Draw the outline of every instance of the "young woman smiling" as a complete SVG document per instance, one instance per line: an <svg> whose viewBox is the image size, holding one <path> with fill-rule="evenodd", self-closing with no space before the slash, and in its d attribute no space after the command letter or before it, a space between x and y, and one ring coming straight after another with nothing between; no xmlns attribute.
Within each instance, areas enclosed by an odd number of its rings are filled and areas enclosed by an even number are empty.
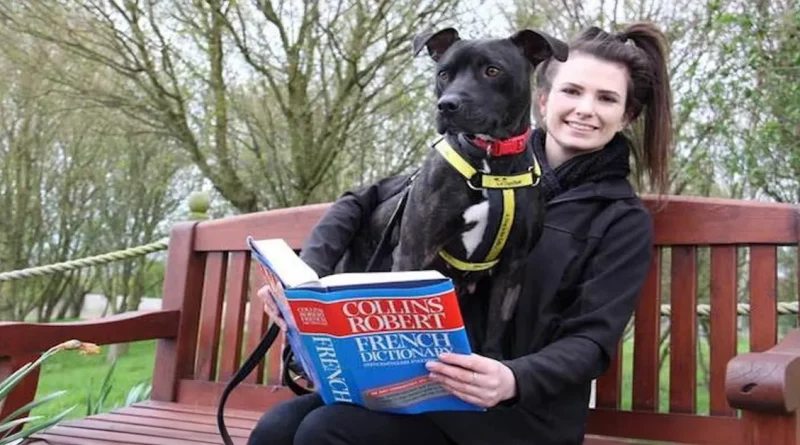
<svg viewBox="0 0 800 445"><path fill-rule="evenodd" d="M457 396L487 408L486 412L437 412L405 416L374 412L349 404L324 405L316 394L294 398L264 415L250 436L250 445L343 445L423 443L433 445L562 445L582 443L592 380L605 373L634 309L650 264L653 236L651 217L629 181L632 157L637 180L646 175L653 191L666 192L671 134L671 98L664 36L653 24L640 23L613 34L591 27L570 43L569 57L565 62L549 61L540 66L537 78L537 108L542 126L533 131L528 143L543 165L542 186L547 198L545 229L538 244L530 251L527 276L515 315L505 328L503 359L497 361L481 355L486 316L481 300L459 302L475 354L468 355L444 354L427 364L432 379ZM406 181L388 179L342 196L322 219L303 248L302 256L321 276L330 274L361 225L380 202L393 194ZM271 298L265 288L259 293L271 318L279 317ZM625 135L635 125L641 138Z"/></svg>

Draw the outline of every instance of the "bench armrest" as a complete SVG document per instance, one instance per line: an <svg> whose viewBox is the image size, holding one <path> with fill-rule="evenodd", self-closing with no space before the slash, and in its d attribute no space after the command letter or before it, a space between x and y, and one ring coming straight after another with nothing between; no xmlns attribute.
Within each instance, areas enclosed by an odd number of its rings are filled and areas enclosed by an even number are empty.
<svg viewBox="0 0 800 445"><path fill-rule="evenodd" d="M734 408L772 414L787 414L794 413L800 404L800 330L794 328L777 345L763 352L747 353L735 357L728 363L726 373L726 395L729 405Z"/></svg>
<svg viewBox="0 0 800 445"><path fill-rule="evenodd" d="M41 353L58 344L71 339L103 345L163 338L174 338L177 334L180 316L180 310L157 310L151 311L126 313L89 321L57 323L41 323L7 322L0 323L0 357L15 357Z"/></svg>

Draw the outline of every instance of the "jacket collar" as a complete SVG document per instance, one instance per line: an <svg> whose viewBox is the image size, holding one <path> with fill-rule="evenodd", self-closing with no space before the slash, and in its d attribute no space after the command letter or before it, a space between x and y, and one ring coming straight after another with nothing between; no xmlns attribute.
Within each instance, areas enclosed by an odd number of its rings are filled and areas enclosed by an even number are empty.
<svg viewBox="0 0 800 445"><path fill-rule="evenodd" d="M637 195L633 187L627 179L623 178L611 178L598 182L590 182L579 185L566 191L550 200L547 205L550 206L566 202L582 200L614 200L635 198Z"/></svg>

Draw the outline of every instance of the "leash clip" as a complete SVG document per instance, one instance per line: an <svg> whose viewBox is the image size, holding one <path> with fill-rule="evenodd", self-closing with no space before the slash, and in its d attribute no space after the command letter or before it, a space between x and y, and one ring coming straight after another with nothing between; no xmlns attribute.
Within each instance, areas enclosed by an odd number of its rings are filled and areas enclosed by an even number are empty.
<svg viewBox="0 0 800 445"><path fill-rule="evenodd" d="M541 174L537 175L534 171L535 167L532 165L528 167L528 172L532 174L530 175L534 178L532 182L531 187L535 187L538 186L541 180Z"/></svg>
<svg viewBox="0 0 800 445"><path fill-rule="evenodd" d="M467 183L468 187L475 191L481 191L485 189L486 188L482 186L474 185L473 182L472 182L474 178L478 178L478 179L482 178L482 173L478 172L472 176L468 178L465 179L466 183ZM481 183L481 181L478 182Z"/></svg>

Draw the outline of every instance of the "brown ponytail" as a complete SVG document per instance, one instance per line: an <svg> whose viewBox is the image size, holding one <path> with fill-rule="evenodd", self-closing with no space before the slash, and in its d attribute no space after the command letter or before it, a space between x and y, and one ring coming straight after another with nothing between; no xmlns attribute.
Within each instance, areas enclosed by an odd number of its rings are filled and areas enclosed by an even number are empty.
<svg viewBox="0 0 800 445"><path fill-rule="evenodd" d="M570 45L570 54L583 53L625 66L629 73L626 115L633 130L629 136L636 165L635 171L639 182L645 172L652 190L659 194L667 193L669 188L669 165L673 142L672 129L672 95L668 72L667 56L668 50L665 36L657 26L649 22L637 22L624 27L621 32L609 33L595 27L586 28ZM550 90L558 63L550 60L540 65L537 80L539 94Z"/></svg>

